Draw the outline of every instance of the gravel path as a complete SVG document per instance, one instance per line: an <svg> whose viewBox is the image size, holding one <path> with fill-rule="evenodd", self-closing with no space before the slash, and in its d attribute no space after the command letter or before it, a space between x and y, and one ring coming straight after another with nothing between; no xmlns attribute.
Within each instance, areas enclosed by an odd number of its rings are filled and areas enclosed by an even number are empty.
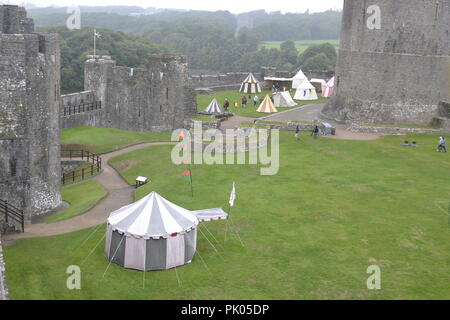
<svg viewBox="0 0 450 320"><path fill-rule="evenodd" d="M137 150L158 145L172 145L173 143L165 142L167 143L146 143L128 147L108 154L102 155L103 172L94 178L108 191L108 195L90 210L83 214L70 219L52 223L43 223L27 225L24 233L5 235L2 239L4 246L12 244L18 239L50 236L63 234L77 231L85 229L105 223L110 213L126 205L131 204L134 200L134 193L135 189L127 184L121 177L108 163L109 159Z"/></svg>

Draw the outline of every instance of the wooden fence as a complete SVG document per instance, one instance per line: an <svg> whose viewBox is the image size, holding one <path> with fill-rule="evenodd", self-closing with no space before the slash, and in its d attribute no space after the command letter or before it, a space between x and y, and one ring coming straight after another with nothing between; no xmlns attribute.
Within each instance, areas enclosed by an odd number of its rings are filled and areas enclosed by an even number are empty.
<svg viewBox="0 0 450 320"><path fill-rule="evenodd" d="M85 179L93 176L101 171L102 167L102 160L100 156L96 154L86 150L61 150L61 158L76 159L80 159L83 161L89 162L89 165L83 167L62 175L62 184L72 183L77 181L81 181Z"/></svg>

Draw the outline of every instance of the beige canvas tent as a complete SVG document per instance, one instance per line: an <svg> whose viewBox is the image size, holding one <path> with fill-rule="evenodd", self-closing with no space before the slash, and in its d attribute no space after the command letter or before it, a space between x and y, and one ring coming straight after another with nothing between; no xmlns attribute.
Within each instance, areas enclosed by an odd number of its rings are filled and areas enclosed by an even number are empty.
<svg viewBox="0 0 450 320"><path fill-rule="evenodd" d="M274 103L275 107L292 107L297 105L292 98L288 90L284 92L278 92L274 94Z"/></svg>
<svg viewBox="0 0 450 320"><path fill-rule="evenodd" d="M258 109L257 108L257 112L266 113L274 113L278 112L268 94L267 94L265 98Z"/></svg>

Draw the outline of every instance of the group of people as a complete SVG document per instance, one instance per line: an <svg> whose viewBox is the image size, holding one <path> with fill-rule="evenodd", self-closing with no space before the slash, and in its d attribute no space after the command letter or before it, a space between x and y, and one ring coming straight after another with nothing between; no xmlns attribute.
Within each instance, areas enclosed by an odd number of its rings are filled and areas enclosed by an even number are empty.
<svg viewBox="0 0 450 320"><path fill-rule="evenodd" d="M248 99L246 95L245 94L242 98L241 102L241 106L246 108L248 101L253 101L254 105L254 107L256 107L259 101L259 97L256 95L252 98L251 94L250 96L249 94ZM226 98L223 104L225 111L228 111L228 109L230 106L230 104L227 98ZM233 105L236 109L239 106L237 101L235 101L234 100Z"/></svg>

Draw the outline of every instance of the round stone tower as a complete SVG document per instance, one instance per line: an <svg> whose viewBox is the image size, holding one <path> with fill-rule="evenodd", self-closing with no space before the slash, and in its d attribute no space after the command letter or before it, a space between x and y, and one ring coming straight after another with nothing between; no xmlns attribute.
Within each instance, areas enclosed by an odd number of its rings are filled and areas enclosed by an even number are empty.
<svg viewBox="0 0 450 320"><path fill-rule="evenodd" d="M0 172L0 200L6 201L25 212L26 221L30 222L32 216L38 215L51 211L61 204L60 186L61 176L59 125L60 83L60 50L58 34L34 33L33 21L27 18L25 9L17 6L5 5L0 7Z"/></svg>
<svg viewBox="0 0 450 320"><path fill-rule="evenodd" d="M450 99L450 0L345 0L343 14L340 49L336 70L335 95L323 109L324 117L342 122L404 124L430 124L434 117L439 116L439 104Z"/></svg>

